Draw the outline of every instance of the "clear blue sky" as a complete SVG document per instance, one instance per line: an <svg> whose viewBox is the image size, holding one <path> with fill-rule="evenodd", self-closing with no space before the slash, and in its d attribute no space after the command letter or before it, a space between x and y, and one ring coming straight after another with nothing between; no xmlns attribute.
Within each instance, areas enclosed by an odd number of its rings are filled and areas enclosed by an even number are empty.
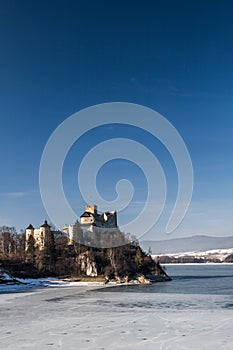
<svg viewBox="0 0 233 350"><path fill-rule="evenodd" d="M1 120L0 155L1 166L0 197L0 225L14 225L20 229L31 223L37 226L47 217L39 194L38 173L42 151L51 133L67 117L85 107L103 102L118 101L132 102L150 107L162 114L176 127L188 147L193 163L195 178L193 198L187 217L173 235L175 237L195 234L224 235L233 234L233 155L233 25L232 21L233 5L232 1L131 1L127 0L95 1L23 1L2 1L0 9L0 116ZM84 204L77 189L75 196L77 161L81 159L90 143L93 145L106 138L106 130L101 129L83 137L80 144L73 147L64 166L64 186L68 198L80 216ZM103 169L104 187L101 178L99 184L103 196L111 198L114 178L131 176L137 191L134 199L136 203L143 200L145 183L142 174L131 164L121 161L120 165L113 162ZM174 170L163 150L158 146L158 158L167 165L168 187L169 192L167 207L168 212L175 198L176 183ZM166 212L158 226L151 234L152 239L168 238L163 234L163 223L166 219ZM152 149L154 141L138 131L132 137ZM108 132L108 137L127 135L132 132L123 127ZM137 213L138 208L133 203L128 212L122 213L121 222Z"/></svg>

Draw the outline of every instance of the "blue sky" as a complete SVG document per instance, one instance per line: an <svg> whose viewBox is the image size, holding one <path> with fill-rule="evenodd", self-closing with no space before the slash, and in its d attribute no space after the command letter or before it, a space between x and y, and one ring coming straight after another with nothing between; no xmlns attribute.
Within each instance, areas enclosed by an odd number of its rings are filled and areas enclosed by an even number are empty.
<svg viewBox="0 0 233 350"><path fill-rule="evenodd" d="M2 2L0 10L0 42L1 46L0 65L0 116L1 120L0 155L1 168L0 195L0 225L13 225L20 229L31 223L37 226L47 217L40 197L38 173L41 155L49 136L60 123L72 114L86 107L96 104L115 101L132 102L153 108L164 116L173 124L185 141L192 159L195 177L193 197L188 213L180 227L173 233L173 237L201 234L222 236L233 234L233 185L232 137L233 121L233 30L232 17L233 5L231 1L112 1L8 1ZM142 143L156 154L164 168L168 184L168 195L166 209L158 224L147 237L153 239L168 238L164 233L164 226L175 199L177 187L176 173L171 159L161 145L143 132L119 126L107 129L103 127L85 135L72 147L64 165L64 189L68 199L79 216L82 212L84 203L81 199L76 180L78 164L89 148L99 142L111 137L129 137ZM98 184L101 194L108 199L114 198L114 182L123 177L129 178L135 186L135 196L132 205L119 216L120 224L137 214L144 199L146 184L142 173L133 164L116 160L104 167L98 175Z"/></svg>

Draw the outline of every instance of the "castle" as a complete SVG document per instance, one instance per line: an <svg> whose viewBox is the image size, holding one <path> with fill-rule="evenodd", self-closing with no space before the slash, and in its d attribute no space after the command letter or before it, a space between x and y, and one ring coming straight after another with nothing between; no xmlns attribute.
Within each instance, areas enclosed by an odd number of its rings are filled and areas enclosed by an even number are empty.
<svg viewBox="0 0 233 350"><path fill-rule="evenodd" d="M48 239L51 234L51 226L49 225L48 224L46 220L45 220L43 224L39 227L41 228L36 229L30 224L26 229L26 251L28 248L29 239L32 235L33 239L34 237L35 247L37 247L41 250L44 249L48 241Z"/></svg>
<svg viewBox="0 0 233 350"><path fill-rule="evenodd" d="M96 205L86 205L85 210L85 211L80 217L81 221L81 225L86 225L90 226L90 231L91 231L93 227L113 228L117 228L117 216L116 211L107 212L101 213L103 214L98 214Z"/></svg>
<svg viewBox="0 0 233 350"><path fill-rule="evenodd" d="M30 224L26 229L26 243L25 248L27 251L30 236L34 237L35 246L42 250L45 248L48 241L52 234L53 234L55 240L60 237L68 238L68 244L72 244L78 241L78 232L74 229L74 225L67 225L63 227L62 231L55 231L51 230L51 226L45 220L43 224L39 228L35 228ZM106 212L99 214L97 211L97 205L85 205L85 211L80 217L80 228L84 234L89 231L89 233L94 232L95 227L102 228L117 228L117 215L116 211Z"/></svg>

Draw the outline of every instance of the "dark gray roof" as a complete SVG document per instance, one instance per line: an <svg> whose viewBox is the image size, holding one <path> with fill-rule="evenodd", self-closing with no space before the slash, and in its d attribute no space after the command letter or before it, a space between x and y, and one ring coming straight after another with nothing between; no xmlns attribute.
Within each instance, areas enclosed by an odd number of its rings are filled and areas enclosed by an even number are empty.
<svg viewBox="0 0 233 350"><path fill-rule="evenodd" d="M28 229L34 229L34 228L31 223L27 228Z"/></svg>
<svg viewBox="0 0 233 350"><path fill-rule="evenodd" d="M44 222L45 223L40 226L41 227L50 227L50 224L49 226L46 219Z"/></svg>
<svg viewBox="0 0 233 350"><path fill-rule="evenodd" d="M93 216L93 214L88 212L84 212L80 217L88 217Z"/></svg>

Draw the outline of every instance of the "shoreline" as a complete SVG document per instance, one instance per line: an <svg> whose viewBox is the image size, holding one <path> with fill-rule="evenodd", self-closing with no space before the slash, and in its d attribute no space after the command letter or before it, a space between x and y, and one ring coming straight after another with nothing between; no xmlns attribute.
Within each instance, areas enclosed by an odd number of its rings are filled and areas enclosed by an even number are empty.
<svg viewBox="0 0 233 350"><path fill-rule="evenodd" d="M23 293L27 292L43 290L48 289L50 290L55 289L63 289L71 287L95 287L97 288L102 286L103 287L107 287L104 283L96 281L88 282L81 282L83 281L76 282L66 281L53 278L40 278L36 279L18 279L18 281L22 283L18 284L1 284L0 287L0 295L6 294Z"/></svg>
<svg viewBox="0 0 233 350"><path fill-rule="evenodd" d="M221 266L219 265L224 265L228 266L229 265L233 265L233 263L221 262L223 263L212 263L214 262L208 263L209 262L205 263L161 263L161 266L180 266L178 265L185 266L206 266L210 265L212 266L216 265Z"/></svg>
<svg viewBox="0 0 233 350"><path fill-rule="evenodd" d="M110 281L107 283L104 281L97 278L92 280L88 278L81 278L76 280L68 279L61 279L53 277L46 278L34 278L26 279L18 278L19 284L0 284L0 295L7 294L16 294L37 291L48 289L56 289L56 290L69 288L80 287L87 287L88 291L89 287L95 287L96 289L103 288L124 286L128 286L139 285L140 283L136 280L128 282L124 282ZM182 267L187 266L198 266L206 268L208 266L229 266L233 265L233 263L165 263L160 265L167 267L172 266L180 266Z"/></svg>
<svg viewBox="0 0 233 350"><path fill-rule="evenodd" d="M18 284L0 284L0 295L27 293L36 291L51 290L60 290L68 288L87 287L86 292L93 287L95 289L99 289L112 287L127 286L134 286L142 284L135 279L133 283L131 282L119 282L111 281L107 283L98 280L94 281L68 281L51 277L51 278L26 279L18 279L18 281L22 283Z"/></svg>

